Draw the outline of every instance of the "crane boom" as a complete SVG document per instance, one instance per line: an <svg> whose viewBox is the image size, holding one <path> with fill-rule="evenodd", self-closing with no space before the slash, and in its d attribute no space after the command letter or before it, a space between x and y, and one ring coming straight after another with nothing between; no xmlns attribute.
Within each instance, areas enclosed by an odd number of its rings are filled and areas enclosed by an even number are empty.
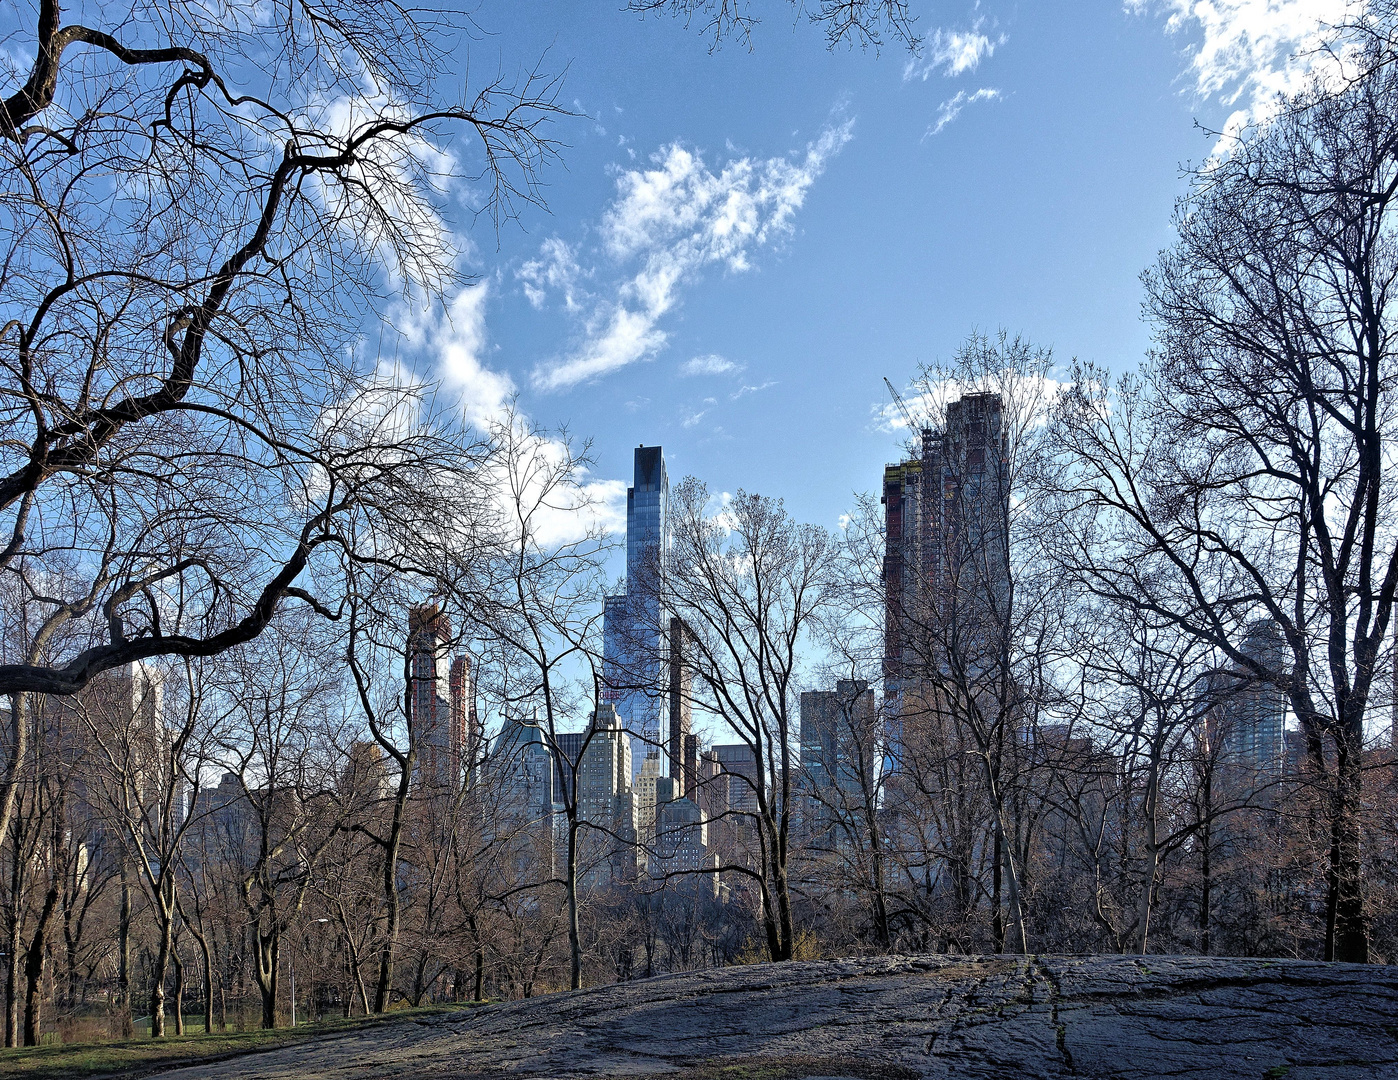
<svg viewBox="0 0 1398 1080"><path fill-rule="evenodd" d="M899 392L888 378L884 377L884 381L894 402L906 423L911 435L916 436L917 428L910 411Z"/></svg>

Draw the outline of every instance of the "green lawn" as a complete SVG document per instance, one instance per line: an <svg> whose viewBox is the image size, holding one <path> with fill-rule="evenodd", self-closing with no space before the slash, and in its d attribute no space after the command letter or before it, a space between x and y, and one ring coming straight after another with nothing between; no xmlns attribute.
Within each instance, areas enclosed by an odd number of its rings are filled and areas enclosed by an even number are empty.
<svg viewBox="0 0 1398 1080"><path fill-rule="evenodd" d="M397 1022L405 1018L444 1013L474 1007L470 1005L447 1005L398 1010L384 1016L329 1019L295 1028L174 1036L161 1040L142 1038L116 1042L55 1045L16 1049L0 1049L0 1078L23 1078L27 1080L66 1080L115 1074L131 1077L143 1076L156 1071L220 1059L291 1044L326 1034L363 1026Z"/></svg>

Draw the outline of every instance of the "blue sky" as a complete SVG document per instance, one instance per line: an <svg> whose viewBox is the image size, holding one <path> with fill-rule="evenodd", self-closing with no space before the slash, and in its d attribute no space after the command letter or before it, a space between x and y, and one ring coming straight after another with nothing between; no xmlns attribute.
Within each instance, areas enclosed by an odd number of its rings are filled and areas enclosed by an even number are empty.
<svg viewBox="0 0 1398 1080"><path fill-rule="evenodd" d="M664 445L672 481L694 473L714 488L783 496L797 517L833 526L858 491L873 490L899 445L879 416L888 401L881 378L904 384L922 361L948 357L971 330L1020 332L1066 361L1075 356L1120 368L1138 363L1150 343L1140 319L1138 274L1170 240L1171 206L1184 189L1183 170L1214 150L1212 131L1247 119L1305 66L1289 58L1345 0L1252 0L951 4L913 1L927 45L920 59L898 48L826 51L823 35L778 0L754 5L764 15L748 50L731 42L718 50L676 18L627 14L619 1L483 2L474 15L486 32L456 56L474 80L496 72L567 68L560 101L580 114L555 124L563 159L544 173L549 213L530 208L498 233L461 215L478 284L420 320L402 357L422 374L442 376L474 417L488 416L512 389L531 418L593 442L595 492L616 510L637 443Z"/></svg>

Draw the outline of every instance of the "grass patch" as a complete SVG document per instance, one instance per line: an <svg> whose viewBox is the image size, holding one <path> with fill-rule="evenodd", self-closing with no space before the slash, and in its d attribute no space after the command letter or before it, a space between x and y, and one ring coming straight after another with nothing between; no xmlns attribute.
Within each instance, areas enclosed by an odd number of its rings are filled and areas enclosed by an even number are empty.
<svg viewBox="0 0 1398 1080"><path fill-rule="evenodd" d="M292 1028L170 1036L164 1039L139 1038L122 1041L65 1044L13 1049L0 1049L0 1077L21 1080L69 1080L110 1075L137 1077L164 1070L220 1060L304 1042L329 1034L343 1033L362 1028L469 1009L472 1004L432 1006L397 1010L382 1016L329 1019Z"/></svg>

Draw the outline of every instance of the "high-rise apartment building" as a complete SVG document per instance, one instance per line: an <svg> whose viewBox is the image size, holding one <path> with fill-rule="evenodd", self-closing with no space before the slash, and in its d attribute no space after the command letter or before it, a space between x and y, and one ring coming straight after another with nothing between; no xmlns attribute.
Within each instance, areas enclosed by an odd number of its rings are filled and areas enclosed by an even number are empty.
<svg viewBox="0 0 1398 1080"><path fill-rule="evenodd" d="M456 766L459 772L464 773L467 783L473 782L482 762L485 746L483 725L477 710L474 673L470 656L461 651L451 661L448 680L451 724L449 730L465 736L457 751L448 751L457 755Z"/></svg>
<svg viewBox="0 0 1398 1080"><path fill-rule="evenodd" d="M516 818L523 816L529 822L550 821L557 808L557 783L554 758L543 730L537 722L507 717L502 724L489 756L489 764L493 772L492 781L500 787L506 803Z"/></svg>
<svg viewBox="0 0 1398 1080"><path fill-rule="evenodd" d="M462 653L451 659L451 623L434 603L412 607L408 615L409 723L412 738L419 750L418 781L450 788L458 787L466 778L467 770L476 768L483 737L475 706L473 681L469 657Z"/></svg>
<svg viewBox="0 0 1398 1080"><path fill-rule="evenodd" d="M717 768L727 775L727 808L740 813L749 814L755 813L758 807L756 789L760 779L760 766L751 747L744 743L713 745L710 752Z"/></svg>
<svg viewBox="0 0 1398 1080"><path fill-rule="evenodd" d="M653 857L650 862L651 877L658 878L677 873L694 873L708 865L708 826L700 807L687 797L669 799L659 807Z"/></svg>
<svg viewBox="0 0 1398 1080"><path fill-rule="evenodd" d="M605 597L603 652L604 699L614 705L623 727L632 735L634 768L639 769L649 748L668 750L662 734L661 720L666 681L666 629L662 622L657 587L658 575L669 548L668 508L669 484L661 446L640 446L633 453L633 485L628 488L626 593Z"/></svg>
<svg viewBox="0 0 1398 1080"><path fill-rule="evenodd" d="M487 782L498 792L501 823L507 851L504 857L511 859L519 871L529 870L531 861L543 860L543 865L552 873L558 848L555 835L559 816L557 763L544 732L536 721L506 715L483 767Z"/></svg>
<svg viewBox="0 0 1398 1080"><path fill-rule="evenodd" d="M919 456L885 468L882 499L885 515L885 623L883 673L889 718L890 765L896 768L901 741L901 698L920 680L947 668L953 650L958 670L975 672L993 668L999 658L998 642L1008 620L1010 591L1008 442L1002 400L997 393L968 393L947 406L944 427L923 429Z"/></svg>
<svg viewBox="0 0 1398 1080"><path fill-rule="evenodd" d="M861 789L859 743L871 744L875 723L874 693L867 680L838 680L834 691L806 691L800 695L800 740L802 769L808 783L819 792L824 788L850 794ZM866 745L866 752L872 752L872 745Z"/></svg>
<svg viewBox="0 0 1398 1080"><path fill-rule="evenodd" d="M728 826L722 820L730 806L730 775L725 771L711 748L698 756L697 791L692 798L700 807L711 827L721 831Z"/></svg>
<svg viewBox="0 0 1398 1080"><path fill-rule="evenodd" d="M595 712L577 769L577 807L579 820L595 826L590 845L600 848L606 856L588 871L587 880L592 884L633 879L636 867L636 842L638 830L638 805L632 782L631 736L623 727L614 707L603 701Z"/></svg>
<svg viewBox="0 0 1398 1080"><path fill-rule="evenodd" d="M639 849L638 860L644 868L648 853L654 845L659 797L658 785L669 780L661 775L661 760L658 751L648 753L634 782L637 840Z"/></svg>
<svg viewBox="0 0 1398 1080"><path fill-rule="evenodd" d="M1288 702L1285 692L1273 682L1259 679L1248 664L1237 664L1210 673L1202 719L1221 770L1221 780L1232 786L1261 790L1282 776L1287 759L1285 723ZM1267 670L1280 673L1288 668L1286 643L1277 624L1272 619L1260 619L1250 623L1238 651Z"/></svg>
<svg viewBox="0 0 1398 1080"><path fill-rule="evenodd" d="M603 702L598 708L592 721L592 727L579 761L577 773L578 814L580 819L613 830L619 813L617 800L622 795L630 796L632 789L631 743L612 704Z"/></svg>
<svg viewBox="0 0 1398 1080"><path fill-rule="evenodd" d="M556 753L555 773L558 779L555 800L561 803L572 798L574 779L587 736L587 731L557 733L554 738Z"/></svg>

